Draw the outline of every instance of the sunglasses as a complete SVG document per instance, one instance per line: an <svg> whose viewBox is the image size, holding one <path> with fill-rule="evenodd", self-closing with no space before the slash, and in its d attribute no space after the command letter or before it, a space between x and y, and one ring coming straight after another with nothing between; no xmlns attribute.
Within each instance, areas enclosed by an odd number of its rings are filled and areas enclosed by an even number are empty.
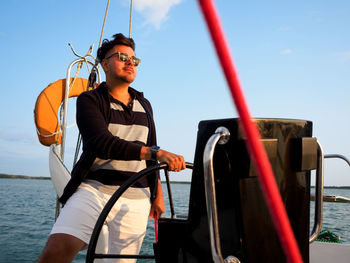
<svg viewBox="0 0 350 263"><path fill-rule="evenodd" d="M118 55L119 60L125 63L129 61L130 58L132 62L135 67L137 67L141 61L140 59L135 57L136 56L129 57L128 54L121 52L117 52L112 54L109 56L105 58L108 59L116 55Z"/></svg>

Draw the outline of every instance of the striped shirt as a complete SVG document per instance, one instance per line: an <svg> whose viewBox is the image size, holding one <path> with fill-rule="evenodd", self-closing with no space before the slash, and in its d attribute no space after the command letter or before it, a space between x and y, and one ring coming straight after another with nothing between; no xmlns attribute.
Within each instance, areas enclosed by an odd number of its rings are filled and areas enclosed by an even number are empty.
<svg viewBox="0 0 350 263"><path fill-rule="evenodd" d="M147 113L135 96L132 96L132 102L127 106L110 96L110 103L111 115L108 126L108 129L111 134L125 141L136 143L142 145L146 145L149 131ZM146 168L146 160L120 160L96 158L91 168L87 178L97 180L108 185L120 185L131 176L140 171ZM146 178L142 178L139 182L135 183L134 187L147 187L148 183Z"/></svg>

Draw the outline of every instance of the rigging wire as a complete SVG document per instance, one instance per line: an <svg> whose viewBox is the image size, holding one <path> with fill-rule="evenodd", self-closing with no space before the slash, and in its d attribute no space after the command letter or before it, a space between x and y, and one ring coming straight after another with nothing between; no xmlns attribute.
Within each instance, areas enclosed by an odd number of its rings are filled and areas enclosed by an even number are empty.
<svg viewBox="0 0 350 263"><path fill-rule="evenodd" d="M103 35L105 25L108 13L109 6L110 2L110 0L108 0L105 13L103 24L102 26L100 38L98 48L101 46ZM129 25L129 38L131 38L131 34L132 20L132 14L133 4L133 0L130 0L130 8Z"/></svg>
<svg viewBox="0 0 350 263"><path fill-rule="evenodd" d="M133 0L131 0L130 3L130 11L129 26L129 38L131 38L131 32L132 18L132 12L133 4Z"/></svg>
<svg viewBox="0 0 350 263"><path fill-rule="evenodd" d="M101 45L103 34L106 20L108 12L110 1L111 0L108 0L106 9L104 19L102 28L101 32L100 39L98 47L98 49Z"/></svg>

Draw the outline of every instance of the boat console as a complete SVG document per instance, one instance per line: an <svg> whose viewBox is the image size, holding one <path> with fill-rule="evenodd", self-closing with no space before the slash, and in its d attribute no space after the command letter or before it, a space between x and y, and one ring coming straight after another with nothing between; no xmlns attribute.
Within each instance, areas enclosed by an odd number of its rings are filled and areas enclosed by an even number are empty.
<svg viewBox="0 0 350 263"><path fill-rule="evenodd" d="M287 262L258 182L258 178L245 144L245 139L242 133L238 119L225 119L200 122L198 132L191 186L188 219L164 218L159 219L158 242L156 246L156 262L213 262L212 258L219 254L226 262L235 257L241 262ZM308 121L298 120L266 119L254 119L258 128L275 176L276 181L304 261L309 263L310 171L317 168L317 141L312 137L312 123ZM226 144L216 144L213 155L213 166L214 182L217 216L217 233L211 234L211 228L216 228L210 218L215 218L215 214L207 216L211 211L207 209L206 193L210 187L206 187L205 168L203 164L207 143L219 127L227 128L229 134L229 138ZM212 244L219 243L219 249L211 248ZM217 237L218 242L212 240Z"/></svg>

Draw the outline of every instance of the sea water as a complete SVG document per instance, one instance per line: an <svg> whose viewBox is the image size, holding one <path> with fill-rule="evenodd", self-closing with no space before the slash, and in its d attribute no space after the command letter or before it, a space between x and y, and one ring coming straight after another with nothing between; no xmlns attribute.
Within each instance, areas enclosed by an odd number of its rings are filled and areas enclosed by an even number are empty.
<svg viewBox="0 0 350 263"><path fill-rule="evenodd" d="M25 262L36 262L45 244L54 220L56 201L55 191L50 180L3 179L0 179L0 263ZM323 227L340 236L343 242L350 243L350 204L346 203L324 203L324 214ZM172 191L174 202L175 214L187 214L188 208L190 184L172 184ZM149 219L149 224L141 252L141 254L153 254L153 250L152 245L155 239L154 232L154 221ZM350 198L350 189L325 189L325 194L340 195ZM85 262L85 258L86 252L81 252L73 262ZM166 216L170 216L170 210L167 204ZM142 259L137 262L153 262L153 260L148 260ZM163 185L163 191L165 196L167 196L166 187L167 186Z"/></svg>

